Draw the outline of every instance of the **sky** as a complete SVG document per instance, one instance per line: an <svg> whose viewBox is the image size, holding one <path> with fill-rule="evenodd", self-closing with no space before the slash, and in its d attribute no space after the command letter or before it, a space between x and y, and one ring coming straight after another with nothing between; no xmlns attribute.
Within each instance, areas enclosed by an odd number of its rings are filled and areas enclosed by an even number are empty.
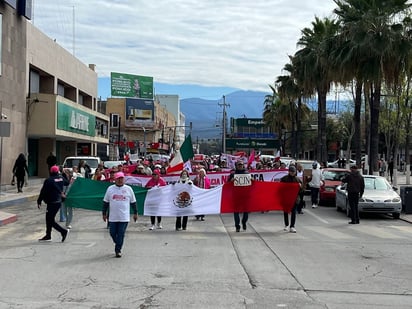
<svg viewBox="0 0 412 309"><path fill-rule="evenodd" d="M156 94L178 94L180 98L191 97L199 97L207 99L216 99L236 90L250 90L270 92L269 85L273 85L276 77L283 74L282 69L288 62L288 55L293 55L298 48L296 44L303 28L309 27L316 17L331 17L336 4L331 0L146 0L33 0L33 10L32 23L43 32L86 64L96 64L96 69L99 79L99 96L110 96L110 73L115 72L154 77Z"/></svg>

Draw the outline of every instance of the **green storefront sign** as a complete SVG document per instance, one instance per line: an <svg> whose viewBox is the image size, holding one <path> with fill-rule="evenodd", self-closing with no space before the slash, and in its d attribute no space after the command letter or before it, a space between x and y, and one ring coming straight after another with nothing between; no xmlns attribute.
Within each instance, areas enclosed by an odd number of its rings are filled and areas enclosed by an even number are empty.
<svg viewBox="0 0 412 309"><path fill-rule="evenodd" d="M95 132L96 118L95 116L74 108L61 102L57 102L57 128L61 130L80 134L90 136L95 136Z"/></svg>
<svg viewBox="0 0 412 309"><path fill-rule="evenodd" d="M153 99L153 77L133 75L129 74L111 72L111 96L121 97L140 98L149 99Z"/></svg>
<svg viewBox="0 0 412 309"><path fill-rule="evenodd" d="M256 129L265 127L265 124L262 118L237 118L239 119L235 119L236 126L239 127L251 127L256 128Z"/></svg>
<svg viewBox="0 0 412 309"><path fill-rule="evenodd" d="M279 140L271 139L226 139L226 148L229 149L240 149L245 148L264 149L278 149L280 145Z"/></svg>

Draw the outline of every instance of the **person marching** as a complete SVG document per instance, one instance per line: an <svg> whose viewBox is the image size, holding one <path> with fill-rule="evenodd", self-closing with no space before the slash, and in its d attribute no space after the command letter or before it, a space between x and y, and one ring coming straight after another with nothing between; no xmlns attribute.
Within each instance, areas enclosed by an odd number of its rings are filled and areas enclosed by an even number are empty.
<svg viewBox="0 0 412 309"><path fill-rule="evenodd" d="M136 223L138 217L136 199L135 195L131 187L125 184L125 176L123 172L117 172L114 177L115 179L115 184L108 187L105 194L103 201L102 217L104 222L108 221L109 225L110 235L115 245L115 256L119 259L122 255L121 251L123 246L125 233L130 219L130 207L133 211L133 218ZM109 215L106 214L109 209Z"/></svg>
<svg viewBox="0 0 412 309"><path fill-rule="evenodd" d="M25 181L25 175L27 171L27 176L29 173L27 165L27 161L24 154L22 153L21 152L15 162L13 169L13 175L15 175L17 182L17 187L18 193L23 193L22 189Z"/></svg>
<svg viewBox="0 0 412 309"><path fill-rule="evenodd" d="M284 212L284 222L285 226L284 229L285 231L289 231L292 233L296 233L295 223L296 219L296 214L297 208L300 202L301 195L299 193L294 204L294 205L291 211L291 216L290 227L289 224L289 214L286 212ZM302 180L298 177L296 175L296 168L294 165L290 165L288 169L288 175L286 175L281 178L280 182L285 182L290 183L295 182L299 183L299 184L302 190Z"/></svg>
<svg viewBox="0 0 412 309"><path fill-rule="evenodd" d="M177 216L176 219L175 227L176 231L180 231L180 229L186 230L187 226L188 216ZM177 183L187 184L192 185L193 183L191 179L189 177L189 173L187 170L183 170L180 175L180 177Z"/></svg>
<svg viewBox="0 0 412 309"><path fill-rule="evenodd" d="M200 168L198 174L196 177L193 182L195 186L196 186L203 189L210 189L211 183L210 184L210 179L206 176L206 172L204 168ZM196 215L196 220L199 220L204 221L205 215Z"/></svg>
<svg viewBox="0 0 412 309"><path fill-rule="evenodd" d="M41 189L37 202L38 208L40 209L43 200L47 205L46 218L46 235L38 241L51 241L51 233L53 227L59 232L60 232L62 237L61 241L64 242L70 230L62 228L55 220L55 217L61 206L62 202L62 194L64 185L64 181L63 177L59 173L59 167L55 165L50 168L50 177L46 179Z"/></svg>
<svg viewBox="0 0 412 309"><path fill-rule="evenodd" d="M152 178L146 183L145 187L147 188L151 188L157 186L166 186L167 183L166 182L160 175L160 171L159 169L155 169L152 174ZM148 229L153 230L155 229L155 226L156 216L151 216L151 227ZM157 216L157 227L158 229L162 229L161 222L162 217L161 216Z"/></svg>
<svg viewBox="0 0 412 309"><path fill-rule="evenodd" d="M235 170L231 172L231 173L228 180L233 182L235 178L234 174L248 174L248 172L245 168L243 162L239 160L240 161L237 161L235 166ZM234 217L236 232L240 232L240 217L239 212L234 212ZM243 230L247 230L247 224L249 212L243 212L242 221L242 226Z"/></svg>

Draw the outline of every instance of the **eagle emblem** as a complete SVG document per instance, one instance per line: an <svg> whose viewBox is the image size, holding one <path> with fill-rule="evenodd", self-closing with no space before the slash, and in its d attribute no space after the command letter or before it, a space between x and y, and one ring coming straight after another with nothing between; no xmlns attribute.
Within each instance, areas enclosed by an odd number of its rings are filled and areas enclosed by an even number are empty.
<svg viewBox="0 0 412 309"><path fill-rule="evenodd" d="M189 193L190 192L185 191L181 191L183 192L178 193L176 197L173 201L174 205L180 208L185 208L191 205L193 199Z"/></svg>

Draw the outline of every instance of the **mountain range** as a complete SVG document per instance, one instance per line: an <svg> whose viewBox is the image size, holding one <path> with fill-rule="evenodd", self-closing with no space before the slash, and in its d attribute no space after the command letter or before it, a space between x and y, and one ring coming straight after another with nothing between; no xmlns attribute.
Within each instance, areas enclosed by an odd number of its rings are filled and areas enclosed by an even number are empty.
<svg viewBox="0 0 412 309"><path fill-rule="evenodd" d="M222 136L222 120L224 104L225 106L228 121L232 118L262 118L263 114L265 97L269 93L254 91L235 91L218 100L209 100L198 98L189 98L180 100L180 105L181 111L185 116L186 125L192 122L192 139L196 141L196 138L205 139L216 139Z"/></svg>
<svg viewBox="0 0 412 309"><path fill-rule="evenodd" d="M192 140L201 139L221 139L223 123L222 121L223 111L223 105L226 105L227 120L230 122L230 118L263 118L265 96L271 93L252 91L239 91L233 92L218 100L209 100L198 98L188 98L180 100L180 105L181 111L185 116L186 126L192 121ZM327 100L327 110L329 114L335 114L347 109L350 105L350 101L344 101L338 102L334 100ZM317 99L315 98L307 101L306 103L310 109L317 110ZM230 123L227 123L227 128L230 128Z"/></svg>

